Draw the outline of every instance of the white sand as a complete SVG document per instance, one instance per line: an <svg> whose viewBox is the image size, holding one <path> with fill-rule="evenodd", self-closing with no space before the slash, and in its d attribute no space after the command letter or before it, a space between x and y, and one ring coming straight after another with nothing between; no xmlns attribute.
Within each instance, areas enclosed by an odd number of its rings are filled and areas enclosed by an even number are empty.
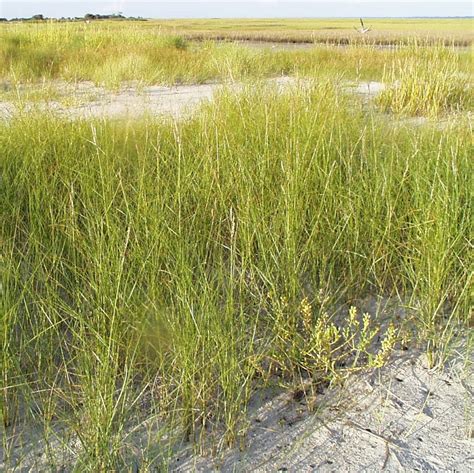
<svg viewBox="0 0 474 473"><path fill-rule="evenodd" d="M70 119L105 118L136 118L144 115L159 116L170 116L176 118L188 117L201 103L211 100L216 92L226 87L237 92L242 89L242 83L183 85L168 87L163 86L135 87L126 87L117 92L112 92L89 83L81 83L73 86L60 83L56 85L65 100L61 101L57 100L32 102L25 101L20 107L17 102L0 100L0 118L7 119L18 113L30 113L34 110L47 110L59 115ZM375 82L362 82L354 86L347 86L349 91L372 98L383 89L383 84ZM283 90L302 84L308 80L289 77L280 77L267 80L268 84L275 84ZM79 104L69 105L65 104L66 100Z"/></svg>
<svg viewBox="0 0 474 473"><path fill-rule="evenodd" d="M18 113L30 113L35 110L47 110L69 119L106 118L136 118L144 115L161 116L169 116L177 118L187 116L202 103L211 100L217 91L227 87L231 90L238 91L242 89L242 83L217 84L219 83L190 85L138 87L134 86L124 87L115 93L89 83L81 83L74 86L59 83L55 85L65 100L58 100L31 102L26 101L20 105L16 102L0 100L0 118L7 119ZM299 80L287 77L269 79L268 83L273 83L280 87L286 87L296 84ZM64 104L66 100L79 103L72 105Z"/></svg>
<svg viewBox="0 0 474 473"><path fill-rule="evenodd" d="M316 400L320 412L308 415L304 401L296 403L289 394L282 394L265 402L255 410L245 452L231 450L219 460L192 456L174 462L175 471L259 471L264 472L287 471L296 472L319 471L349 472L364 471L474 471L474 443L472 437L472 391L458 366L441 373L429 372L423 355L400 351L390 366L370 375L352 377L344 389L328 392Z"/></svg>
<svg viewBox="0 0 474 473"><path fill-rule="evenodd" d="M344 387L325 392L316 399L316 412L309 413L304 399L298 402L288 393L278 393L268 388L254 397L250 407L250 426L244 450L232 449L217 458L194 455L189 444L182 447L171 461L170 470L178 472L241 471L269 472L284 471L296 472L321 471L341 472L372 471L446 471L467 472L474 471L474 449L472 415L473 387L460 362L442 372L432 372L427 368L424 355L408 352L397 353L395 359L389 366L371 374L353 376ZM57 430L58 439L51 439L49 452L37 429L26 427L25 431L7 434L12 456L9 465L15 464L19 471L47 471L52 456L59 471L72 471L70 467L81 447L76 437ZM148 432L144 429L129 447L130 465L140 472L142 459L150 456L152 451L159 452L159 445L153 445L154 432ZM0 471L8 471L7 465L0 450Z"/></svg>

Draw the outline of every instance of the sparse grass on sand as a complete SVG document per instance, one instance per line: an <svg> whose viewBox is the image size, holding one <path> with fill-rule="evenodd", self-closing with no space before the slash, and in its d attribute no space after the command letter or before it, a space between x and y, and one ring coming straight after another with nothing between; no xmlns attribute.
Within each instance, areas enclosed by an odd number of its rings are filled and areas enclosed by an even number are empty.
<svg viewBox="0 0 474 473"><path fill-rule="evenodd" d="M76 433L80 447L73 462L80 471L108 471L124 469L129 423L152 417L160 419L167 441L184 434L200 443L217 431L220 447L240 440L246 431L246 406L252 392L275 381L292 389L304 383L334 383L350 371L383 365L402 331L406 343L428 348L434 365L446 355L451 338L465 334L469 323L469 286L472 264L470 241L472 233L472 129L462 120L440 131L434 127L391 126L357 105L329 81L285 92L253 84L238 94L225 92L190 119L178 122L151 120L128 122L102 120L69 122L44 114L17 117L0 124L0 185L2 396L3 425L35 421L48 438L53 421ZM413 309L413 319L403 328L399 320L379 330L376 322L352 309L342 318L332 319L334 308L366 294L400 294ZM2 436L4 451L8 453L7 436ZM90 50L105 48L99 41ZM372 343L380 335L382 345Z"/></svg>

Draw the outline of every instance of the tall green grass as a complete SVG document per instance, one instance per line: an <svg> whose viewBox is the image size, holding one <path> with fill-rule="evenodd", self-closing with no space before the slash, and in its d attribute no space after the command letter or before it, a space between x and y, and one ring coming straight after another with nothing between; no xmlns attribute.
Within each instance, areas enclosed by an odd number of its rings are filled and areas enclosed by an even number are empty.
<svg viewBox="0 0 474 473"><path fill-rule="evenodd" d="M225 446L245 435L248 399L256 389L274 381L292 387L298 380L329 381L346 369L381 364L388 353L372 351L355 312L335 325L331 320L332 309L366 294L403 294L417 311L414 344L427 345L434 354L468 324L472 183L470 126L462 124L446 129L390 127L352 105L330 82L295 89L286 94L256 84L239 94L225 92L189 120L176 123L163 121L115 122L103 120L69 122L45 115L20 116L0 125L2 277L2 414L7 428L36 420L47 438L53 425L63 425L79 437L76 468L86 471L110 471L127 467L128 426L148 417L157 418L169 436L177 432L200 444L217 432ZM5 452L10 451L7 434L3 438ZM351 361L344 369L340 356Z"/></svg>
<svg viewBox="0 0 474 473"><path fill-rule="evenodd" d="M445 48L423 50L423 54L416 56L407 56L391 66L384 76L384 82L391 85L377 97L377 102L383 109L397 114L429 116L435 118L447 113L466 110L472 110L474 106L474 90L470 81L471 75L461 72L459 65L459 58L452 50Z"/></svg>

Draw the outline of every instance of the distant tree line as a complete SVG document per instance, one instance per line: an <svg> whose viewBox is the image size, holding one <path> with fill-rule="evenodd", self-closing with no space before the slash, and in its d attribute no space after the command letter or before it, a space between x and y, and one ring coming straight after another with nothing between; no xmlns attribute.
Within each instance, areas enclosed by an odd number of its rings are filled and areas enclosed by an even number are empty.
<svg viewBox="0 0 474 473"><path fill-rule="evenodd" d="M54 21L58 22L75 21L84 21L107 20L117 20L146 21L146 19L141 17L125 17L122 13L110 14L96 14L88 13L82 17L64 17L58 18L48 18L41 14L36 14L29 18L13 18L9 20L6 18L0 18L0 22L31 22Z"/></svg>

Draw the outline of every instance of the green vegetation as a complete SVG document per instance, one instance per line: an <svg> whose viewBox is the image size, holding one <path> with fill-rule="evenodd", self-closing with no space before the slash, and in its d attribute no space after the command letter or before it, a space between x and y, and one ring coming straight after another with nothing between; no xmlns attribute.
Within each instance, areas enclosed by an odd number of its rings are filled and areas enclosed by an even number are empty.
<svg viewBox="0 0 474 473"><path fill-rule="evenodd" d="M386 111L390 111L398 114L417 115L433 117L438 117L449 112L474 109L474 91L469 82L469 75L461 74L458 62L458 57L449 49L425 50L423 55L407 57L391 67L383 81L391 85L377 97L378 104Z"/></svg>
<svg viewBox="0 0 474 473"><path fill-rule="evenodd" d="M254 30L277 31L319 31L334 30L354 32L354 27L359 27L359 18L322 18L282 19L188 19L166 20L154 20L147 22L146 27L151 28L157 25L178 30L198 31L202 30L217 31L225 30L230 31L249 31ZM461 32L467 34L472 34L471 30L474 20L470 18L441 18L435 19L423 18L391 18L381 19L371 18L366 20L368 26L374 30L398 32L403 33L406 38L419 32L439 32L447 35L451 32Z"/></svg>
<svg viewBox="0 0 474 473"><path fill-rule="evenodd" d="M60 468L52 446L56 433L66 444L71 435L78 441L69 463L78 471L113 471L129 469L137 435L148 429L150 448L137 459L141 469L166 468L175 442L185 439L202 448L209 440L216 450L239 443L246 435L249 399L263 387L276 386L306 395L308 408L316 407L318 388L343 381L349 373L384 366L395 346L421 347L427 351L432 366L441 366L459 339L470 350L470 292L472 281L472 123L467 112L473 107L471 50L425 44L438 41L471 44L470 20L372 21L375 33L366 40L355 38L351 20L206 21L5 24L0 26L0 92L5 100L75 102L66 92L88 80L115 89L130 81L137 85L240 81L243 85L225 90L194 114L180 120L143 118L139 120L68 120L47 112L20 113L0 122L0 309L1 377L0 406L3 434L34 425L46 440L51 469ZM360 297L393 297L408 313L385 323L356 309ZM208 40L239 37L253 40L350 42L345 48L326 45L291 50ZM383 80L388 87L372 102L347 93L348 82ZM296 86L282 89L261 79L283 74L304 77ZM9 435L1 435L7 466L14 465L15 448ZM417 127L401 115L430 117L429 123ZM77 100L90 100L99 89L85 87ZM392 49L361 43L405 43ZM416 24L419 34L407 39L406 31Z"/></svg>
<svg viewBox="0 0 474 473"><path fill-rule="evenodd" d="M428 44L443 42L447 44L470 45L474 39L473 28L474 20L470 18L460 19L366 19L367 26L371 27L370 34L362 35L353 28L359 26L359 18L354 19L264 19L248 20L244 19L184 20L152 21L148 25L149 29L158 25L166 31L180 32L190 38L211 39L236 39L260 41L301 42L316 42L342 44L377 44L381 45L404 44L415 37L421 42Z"/></svg>
<svg viewBox="0 0 474 473"><path fill-rule="evenodd" d="M321 383L337 382L350 371L383 365L401 332L410 344L428 347L434 365L446 355L452 337L465 334L469 321L470 236L472 232L472 140L470 125L461 121L440 131L435 127L393 127L343 94L332 82L322 82L283 93L254 83L239 94L224 93L189 120L177 122L143 120L135 122L89 121L70 122L45 115L21 116L0 124L2 320L2 412L4 425L14 425L18 418L37 423L47 439L57 424L77 435L80 443L75 465L80 471L109 471L124 468L131 454L129 426L155 418L163 430L163 445L184 434L201 444L214 434L225 440L218 445L232 444L245 436L247 400L259 388L275 383L294 389L304 384L309 395ZM387 330L349 307L357 297L368 294L402 295L414 312L404 325L395 320ZM166 450L141 459L142 466L159 464ZM343 316L335 314L342 303L348 304ZM6 436L2 436L6 453L10 449ZM378 335L384 340L381 346L373 343Z"/></svg>
<svg viewBox="0 0 474 473"><path fill-rule="evenodd" d="M354 44L346 47L318 46L298 50L246 47L229 43L203 42L193 42L176 33L170 35L171 29L142 28L142 24L124 22L122 27L118 28L116 23L101 23L88 24L66 23L40 24L36 25L12 24L0 26L0 78L11 85L57 79L73 82L88 80L111 87L117 87L125 81L135 81L146 84L198 83L208 81L239 80L284 75L303 75L309 77L329 77L356 80L362 79L381 80L386 68L393 68L401 61L412 60L416 62L426 56L425 48L416 45L415 40L411 40L412 47L389 49ZM472 59L470 50L457 50L451 54L458 56L457 68L466 75L472 71Z"/></svg>
<svg viewBox="0 0 474 473"><path fill-rule="evenodd" d="M448 44L456 44L460 46L469 46L474 39L473 28L474 20L470 18L432 19L394 19L366 19L367 25L372 29L368 35L363 35L354 29L360 27L359 18L347 19L324 18L316 19L199 19L155 20L141 21L139 25L134 25L132 21L116 16L113 21L94 21L93 17L88 15L84 20L91 20L91 24L110 27L118 31L124 28L134 27L147 32L184 35L189 38L200 39L236 39L260 41L292 42L299 43L326 42L340 44L354 43L387 45L404 43L411 38L415 38L424 43L438 43L442 41ZM61 21L48 20L52 24L65 24ZM18 26L20 22L8 26Z"/></svg>

